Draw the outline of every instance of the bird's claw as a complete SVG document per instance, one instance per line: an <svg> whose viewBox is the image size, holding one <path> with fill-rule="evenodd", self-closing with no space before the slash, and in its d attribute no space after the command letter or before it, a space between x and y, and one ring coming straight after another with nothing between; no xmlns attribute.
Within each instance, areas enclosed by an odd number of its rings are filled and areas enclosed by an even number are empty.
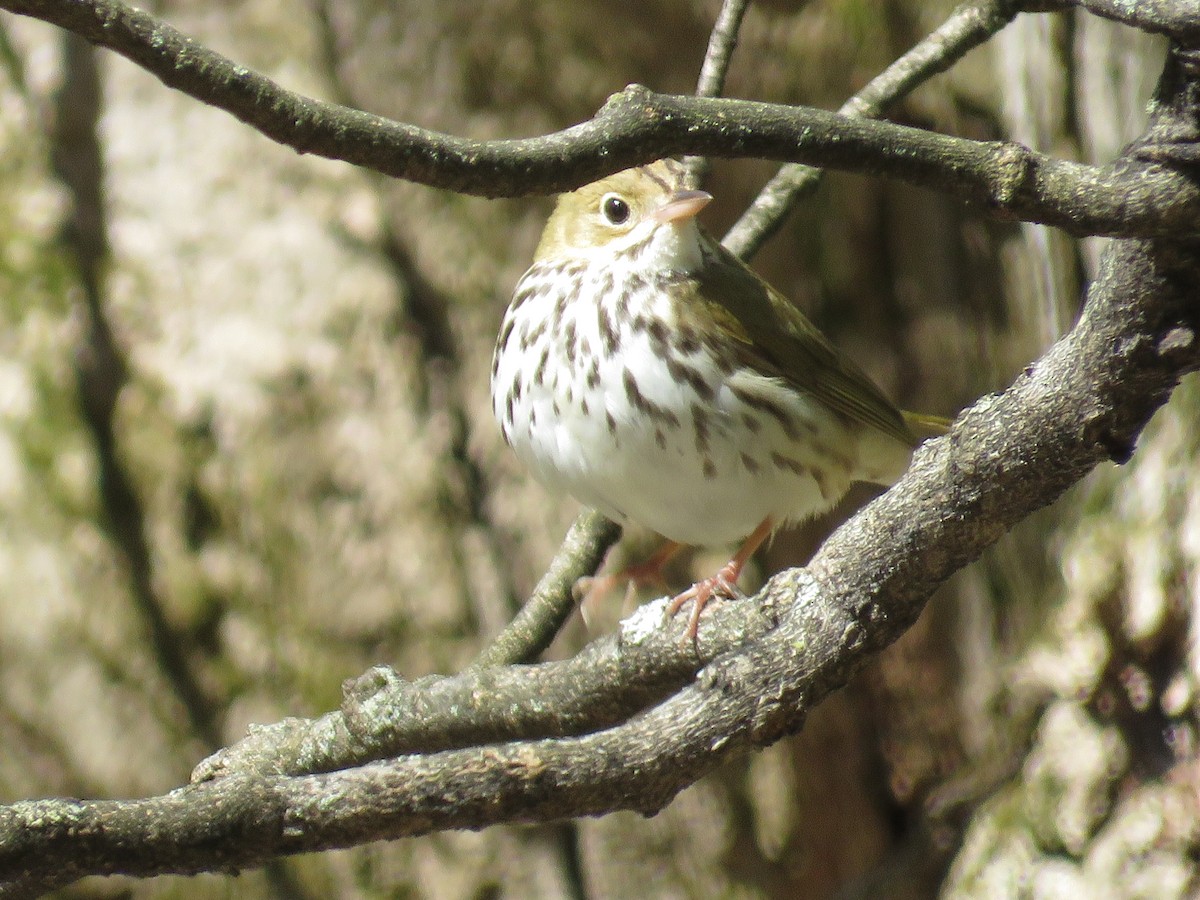
<svg viewBox="0 0 1200 900"><path fill-rule="evenodd" d="M670 619L690 600L694 603L683 638L694 642L697 638L700 616L705 606L716 597L722 597L730 599L744 599L746 595L737 585L737 579L741 569L732 560L714 575L697 582L671 600L666 607L665 618Z"/></svg>

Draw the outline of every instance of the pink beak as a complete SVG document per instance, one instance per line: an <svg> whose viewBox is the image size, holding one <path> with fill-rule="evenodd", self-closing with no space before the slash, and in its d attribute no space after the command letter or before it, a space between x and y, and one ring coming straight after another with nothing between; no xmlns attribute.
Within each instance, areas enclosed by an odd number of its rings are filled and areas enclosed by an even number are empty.
<svg viewBox="0 0 1200 900"><path fill-rule="evenodd" d="M713 199L712 195L704 191L696 190L685 190L674 193L668 201L652 213L651 217L660 223L672 223L685 221L693 217Z"/></svg>

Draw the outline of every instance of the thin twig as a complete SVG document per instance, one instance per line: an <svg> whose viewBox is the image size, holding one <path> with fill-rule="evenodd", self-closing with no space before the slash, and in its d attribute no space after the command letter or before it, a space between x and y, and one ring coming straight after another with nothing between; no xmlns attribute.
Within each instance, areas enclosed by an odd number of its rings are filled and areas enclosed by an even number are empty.
<svg viewBox="0 0 1200 900"><path fill-rule="evenodd" d="M749 0L724 0L711 33L699 76L695 93L697 97L718 97L723 93L725 81L734 50L736 46L742 20L749 4ZM703 156L690 156L683 159L687 170L687 183L694 188L700 186L706 177L709 164L708 158Z"/></svg>
<svg viewBox="0 0 1200 900"><path fill-rule="evenodd" d="M572 525L558 551L528 600L514 619L473 662L472 669L528 662L536 658L550 643L577 606L572 593L574 584L581 578L595 572L607 551L620 536L621 528L597 512L585 510Z"/></svg>
<svg viewBox="0 0 1200 900"><path fill-rule="evenodd" d="M1011 21L1019 11L1019 5L1011 0L973 0L956 8L945 22L888 67L839 109L839 113L849 117L874 119L881 115L886 108L935 75L946 70L970 50L984 43ZM823 171L804 164L788 164L781 168L725 236L723 243L733 252L743 258L752 257L767 239L775 233L798 201L816 188Z"/></svg>
<svg viewBox="0 0 1200 900"><path fill-rule="evenodd" d="M716 97L721 96L733 52L736 46L741 23L749 4L749 0L725 0L712 30L696 88L695 95L701 97Z"/></svg>

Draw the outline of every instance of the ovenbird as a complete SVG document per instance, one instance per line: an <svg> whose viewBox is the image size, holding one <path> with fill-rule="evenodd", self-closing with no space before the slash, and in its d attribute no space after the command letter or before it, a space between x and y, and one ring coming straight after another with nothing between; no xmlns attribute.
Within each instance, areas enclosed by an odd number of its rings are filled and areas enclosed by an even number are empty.
<svg viewBox="0 0 1200 900"><path fill-rule="evenodd" d="M498 336L491 377L493 408L507 442L538 479L611 517L645 525L677 546L745 542L723 570L674 598L669 612L695 601L687 632L694 638L701 608L712 595L734 593L741 568L774 527L828 510L859 480L889 485L906 469L917 440L913 427L936 431L937 424L900 412L856 365L840 354L804 315L704 231L693 218L712 198L707 192L686 189L684 167L672 159L615 174L559 197L537 249L535 261L518 283ZM655 555L657 566L670 552Z"/></svg>

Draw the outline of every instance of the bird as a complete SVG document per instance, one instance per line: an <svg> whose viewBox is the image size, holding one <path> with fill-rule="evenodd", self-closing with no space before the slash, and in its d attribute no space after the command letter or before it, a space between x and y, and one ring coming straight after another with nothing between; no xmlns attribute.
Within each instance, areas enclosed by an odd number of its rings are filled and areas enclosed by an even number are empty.
<svg viewBox="0 0 1200 900"><path fill-rule="evenodd" d="M889 486L904 472L920 439L945 431L945 420L900 411L856 364L836 349L795 306L705 231L695 219L713 195L689 187L686 168L672 158L612 174L558 197L529 268L519 280L501 323L491 369L491 400L504 439L536 479L619 522L635 522L661 535L668 543L645 564L622 573L638 579L654 576L680 546L741 545L722 569L675 596L666 607L671 617L690 601L694 604L685 634L695 640L703 607L715 596L738 596L737 579L754 552L777 528L826 512L859 480Z"/></svg>

